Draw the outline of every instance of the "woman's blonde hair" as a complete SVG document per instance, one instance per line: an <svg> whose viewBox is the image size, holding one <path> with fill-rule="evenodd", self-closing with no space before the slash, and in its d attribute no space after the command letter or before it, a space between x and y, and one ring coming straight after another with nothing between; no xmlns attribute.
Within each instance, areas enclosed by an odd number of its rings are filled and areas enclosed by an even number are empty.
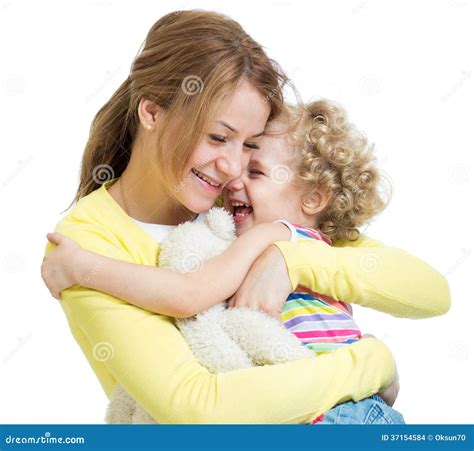
<svg viewBox="0 0 474 451"><path fill-rule="evenodd" d="M170 191L179 184L183 169L209 124L221 100L235 89L244 78L262 94L262 101L269 103L270 111L269 121L283 109L283 87L289 81L278 64L267 57L261 46L250 37L237 22L223 15L213 12L191 10L170 13L158 20L150 29L140 51L134 60L128 77L94 117L82 160L80 182L73 203L96 189L106 181L121 175L129 162L133 143L138 131L139 119L137 111L140 100L144 98L151 100L167 112L165 120L160 126L161 131L173 123L175 136L180 136L164 149L162 132L157 144L157 161L163 172L164 183Z"/></svg>
<svg viewBox="0 0 474 451"><path fill-rule="evenodd" d="M307 104L302 110L296 107L290 108L289 113L297 124L293 142L296 146L299 179L308 187L308 192L320 188L329 194L329 200L324 210L318 214L318 228L333 240L356 241L360 235L358 228L384 209L390 200L392 189L389 179L377 168L373 153L374 147L363 133L350 123L344 109L334 102L325 99ZM385 195L385 200L381 194Z"/></svg>

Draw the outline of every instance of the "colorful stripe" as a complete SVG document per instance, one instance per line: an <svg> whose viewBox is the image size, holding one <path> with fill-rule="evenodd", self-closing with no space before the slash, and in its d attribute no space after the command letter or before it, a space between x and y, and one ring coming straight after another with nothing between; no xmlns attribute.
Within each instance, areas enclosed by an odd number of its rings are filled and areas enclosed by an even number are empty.
<svg viewBox="0 0 474 451"><path fill-rule="evenodd" d="M310 423L311 425L316 424L322 422L324 418L324 414L319 415L315 420L314 420Z"/></svg>
<svg viewBox="0 0 474 451"><path fill-rule="evenodd" d="M324 353L333 352L342 346L358 341L361 337L361 333L353 318L347 303L314 292L306 287L298 286L296 290L289 295L282 309L280 316L282 324L298 338L303 345L318 355ZM298 239L315 239L323 241L331 246L331 240L322 233L311 228L293 224L298 234Z"/></svg>
<svg viewBox="0 0 474 451"><path fill-rule="evenodd" d="M306 238L320 240L325 242L330 245L332 245L332 242L330 238L322 232L308 227L296 224L292 224L296 231L299 238Z"/></svg>
<svg viewBox="0 0 474 451"><path fill-rule="evenodd" d="M306 339L307 341L312 339L319 338L338 338L350 336L357 336L357 330L352 329L346 330L336 330L317 330L302 332L294 332L294 335L301 339Z"/></svg>

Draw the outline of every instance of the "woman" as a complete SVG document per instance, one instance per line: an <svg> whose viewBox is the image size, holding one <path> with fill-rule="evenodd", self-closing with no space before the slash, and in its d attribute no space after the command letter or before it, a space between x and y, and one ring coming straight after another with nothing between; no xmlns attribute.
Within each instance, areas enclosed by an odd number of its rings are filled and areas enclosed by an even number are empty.
<svg viewBox="0 0 474 451"><path fill-rule="evenodd" d="M213 206L225 185L241 173L264 131L267 122L277 115L283 102L282 89L286 79L278 67L242 29L237 23L219 14L195 11L184 11L166 15L152 27L127 79L95 117L83 159L80 185L76 197L77 205L55 228L90 250L127 261L155 266L159 250L159 241L174 225L196 218ZM118 382L158 423L309 423L336 404L351 399L357 401L387 388L395 378L396 370L391 353L383 343L371 336L318 359L305 359L281 365L258 367L222 374L212 374L199 364L170 318L140 309L111 296L76 285L61 293L61 303L73 333L108 396ZM423 317L444 313L449 306L449 293L445 279L430 267L409 254L363 237L349 247L339 242L339 247L324 249L311 241L292 244L281 242L269 247L256 262L231 302L238 306L260 307L272 314L299 282L318 292L400 316ZM380 264L377 271L368 272L363 263L374 257ZM42 268L42 277L47 280L48 273ZM46 254L54 248L48 243Z"/></svg>

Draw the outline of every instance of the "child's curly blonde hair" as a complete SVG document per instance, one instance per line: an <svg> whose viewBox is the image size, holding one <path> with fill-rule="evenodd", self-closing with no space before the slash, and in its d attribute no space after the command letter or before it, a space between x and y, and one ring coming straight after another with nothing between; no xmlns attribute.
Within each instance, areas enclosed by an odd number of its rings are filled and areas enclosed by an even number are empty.
<svg viewBox="0 0 474 451"><path fill-rule="evenodd" d="M365 135L349 122L345 110L334 102L324 99L307 104L303 107L290 107L287 112L295 125L291 134L297 155L297 171L299 179L308 187L309 193L319 188L331 195L325 209L318 214L318 228L332 240L356 241L360 235L358 228L384 209L390 200L392 189L389 179L376 167L373 152L374 145L369 143ZM385 189L386 199L381 196L379 190L382 186L382 181Z"/></svg>

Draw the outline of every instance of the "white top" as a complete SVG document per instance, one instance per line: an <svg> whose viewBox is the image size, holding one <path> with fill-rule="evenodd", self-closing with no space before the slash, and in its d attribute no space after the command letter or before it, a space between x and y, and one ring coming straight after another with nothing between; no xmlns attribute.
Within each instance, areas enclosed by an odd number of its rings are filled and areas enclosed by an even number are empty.
<svg viewBox="0 0 474 451"><path fill-rule="evenodd" d="M149 223L142 222L132 217L131 218L132 220L153 237L154 237L157 242L160 242L177 226L173 225L168 225ZM192 222L203 222L206 218L206 214L201 214Z"/></svg>
<svg viewBox="0 0 474 451"><path fill-rule="evenodd" d="M297 232L295 228L292 224L287 221L283 220L277 220L272 222L277 223L279 222L282 223L288 227L291 233L291 235L290 242L293 243L297 241L298 236Z"/></svg>

